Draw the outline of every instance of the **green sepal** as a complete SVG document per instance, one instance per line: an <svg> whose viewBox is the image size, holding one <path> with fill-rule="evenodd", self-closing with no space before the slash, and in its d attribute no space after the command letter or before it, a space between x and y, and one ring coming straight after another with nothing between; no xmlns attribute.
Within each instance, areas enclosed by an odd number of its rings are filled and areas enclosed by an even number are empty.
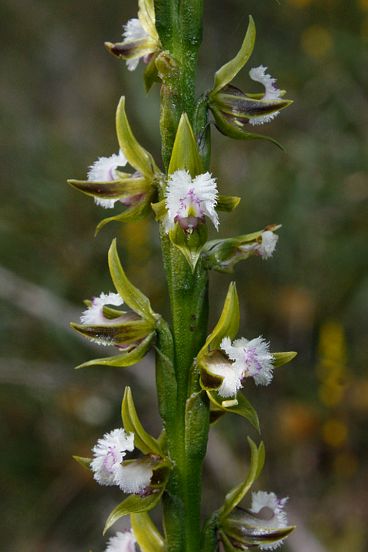
<svg viewBox="0 0 368 552"><path fill-rule="evenodd" d="M157 54L153 55L146 67L144 71L144 81L145 89L146 93L148 93L152 87L154 83L159 82L160 82L160 79L158 75L158 72L156 64L156 60Z"/></svg>
<svg viewBox="0 0 368 552"><path fill-rule="evenodd" d="M126 387L124 393L121 410L123 425L126 431L134 433L134 445L144 454L154 453L162 457L162 451L156 439L155 439L145 431L138 417L130 387Z"/></svg>
<svg viewBox="0 0 368 552"><path fill-rule="evenodd" d="M216 108L222 113L238 119L244 119L245 124L250 120L257 117L271 115L284 109L290 106L293 102L292 100L282 99L275 99L271 100L263 99L264 95L261 99L256 99L249 97L238 88L232 85L228 85L211 97L210 106Z"/></svg>
<svg viewBox="0 0 368 552"><path fill-rule="evenodd" d="M221 520L224 520L234 508L238 505L248 492L252 486L254 482L259 476L263 468L265 457L265 451L263 442L257 447L253 440L248 437L248 441L251 451L250 465L247 477L244 481L237 486L228 493L225 498L224 504L219 511L219 516Z"/></svg>
<svg viewBox="0 0 368 552"><path fill-rule="evenodd" d="M155 17L154 0L138 0L138 17L141 24L143 28L149 36L153 38L158 42L159 38L156 28L155 23Z"/></svg>
<svg viewBox="0 0 368 552"><path fill-rule="evenodd" d="M119 367L129 367L139 362L143 358L150 348L156 333L153 332L137 345L133 344L129 346L121 353L114 356L94 359L77 366L76 369L84 368L98 365L102 366Z"/></svg>
<svg viewBox="0 0 368 552"><path fill-rule="evenodd" d="M234 547L229 539L223 531L219 531L219 532L218 536L222 543L223 544L224 552L237 552L239 551L239 547L238 549L234 548ZM243 550L247 550L247 548L243 548Z"/></svg>
<svg viewBox="0 0 368 552"><path fill-rule="evenodd" d="M121 213L112 217L108 217L99 222L100 223L96 226L95 235L96 236L104 226L111 222L120 222L122 223L136 221L142 219L150 214L150 207L151 195L150 195L138 201L134 204L128 207Z"/></svg>
<svg viewBox="0 0 368 552"><path fill-rule="evenodd" d="M119 258L117 250L116 239L114 239L111 244L108 254L108 260L111 277L117 291L127 305L144 319L156 324L157 317L151 307L149 299L137 288L129 281L124 271Z"/></svg>
<svg viewBox="0 0 368 552"><path fill-rule="evenodd" d="M76 455L73 455L72 458L80 465L85 469L89 471L91 470L90 465L92 461L92 459L90 458L81 457Z"/></svg>
<svg viewBox="0 0 368 552"><path fill-rule="evenodd" d="M239 204L241 200L241 198L237 196L236 196L219 195L217 200L216 209L218 211L228 212L232 212Z"/></svg>
<svg viewBox="0 0 368 552"><path fill-rule="evenodd" d="M254 21L251 15L249 17L249 22L247 31L241 47L236 56L230 61L224 65L216 72L214 80L214 87L211 94L214 94L228 84L239 72L247 62L253 52L256 35L256 30Z"/></svg>
<svg viewBox="0 0 368 552"><path fill-rule="evenodd" d="M137 195L146 192L150 189L151 185L147 183L146 179L142 177L133 177L132 175L128 175L113 181L103 181L99 182L93 181L83 181L70 179L66 181L74 188L89 196L104 199L122 199Z"/></svg>
<svg viewBox="0 0 368 552"><path fill-rule="evenodd" d="M108 517L103 532L103 534L117 521L122 517L131 514L136 514L149 511L156 507L159 502L164 491L164 487L157 489L152 493L147 496L142 496L135 494L131 494L116 507L113 510Z"/></svg>
<svg viewBox="0 0 368 552"><path fill-rule="evenodd" d="M169 165L168 174L172 174L177 170L183 169L188 171L192 177L194 177L202 173L202 169L201 162L195 137L190 123L187 114L183 113L181 116L176 134Z"/></svg>
<svg viewBox="0 0 368 552"><path fill-rule="evenodd" d="M172 244L179 249L186 259L191 268L192 272L194 272L197 262L201 254L203 247L207 240L208 233L206 224L200 223L196 228L189 233L182 229L179 224L175 224L174 228L169 231L169 237Z"/></svg>
<svg viewBox="0 0 368 552"><path fill-rule="evenodd" d="M211 106L211 111L214 116L217 129L224 135L237 140L263 140L271 142L283 151L285 151L283 146L278 141L271 137L264 135L249 132L246 130L248 121L237 117L223 114L218 108Z"/></svg>
<svg viewBox="0 0 368 552"><path fill-rule="evenodd" d="M199 363L206 354L219 348L221 342L224 337L229 337L230 339L234 339L238 332L240 319L239 302L235 282L231 282L227 294L221 315L214 329L208 337L203 347L197 357Z"/></svg>
<svg viewBox="0 0 368 552"><path fill-rule="evenodd" d="M272 354L273 358L273 365L276 369L276 367L280 367L290 362L296 357L298 353L293 351L289 351L291 352L277 352Z"/></svg>
<svg viewBox="0 0 368 552"><path fill-rule="evenodd" d="M144 552L164 552L165 546L163 538L147 512L140 513L132 513L130 516L131 527L140 549Z"/></svg>
<svg viewBox="0 0 368 552"><path fill-rule="evenodd" d="M124 345L129 345L143 339L152 332L153 328L152 323L145 320L140 319L138 320L129 320L126 322L122 322L115 324L110 323L105 325L92 325L71 323L70 326L79 333L85 337L92 340L104 340L110 344L115 346Z"/></svg>
<svg viewBox="0 0 368 552"><path fill-rule="evenodd" d="M121 42L113 43L108 41L104 43L106 50L113 55L119 58L124 60L135 59L139 59L156 51L158 47L157 42L149 37L147 38L136 38L138 39L125 40Z"/></svg>
<svg viewBox="0 0 368 552"><path fill-rule="evenodd" d="M153 179L154 175L159 173L159 170L156 165L151 154L146 151L138 142L133 134L127 118L125 107L125 98L123 95L119 102L116 114L116 130L119 144L121 149L130 165L133 167L146 177Z"/></svg>
<svg viewBox="0 0 368 552"><path fill-rule="evenodd" d="M233 401L225 400L214 391L207 390L207 394L210 400L211 406L211 411L217 413L217 420L222 415L226 413L230 413L238 415L249 421L258 432L260 432L260 428L259 419L256 411L249 401L243 394L239 392Z"/></svg>
<svg viewBox="0 0 368 552"><path fill-rule="evenodd" d="M160 201L155 203L151 203L151 207L155 215L155 220L157 221L161 221L166 217L167 213L166 201L164 199Z"/></svg>

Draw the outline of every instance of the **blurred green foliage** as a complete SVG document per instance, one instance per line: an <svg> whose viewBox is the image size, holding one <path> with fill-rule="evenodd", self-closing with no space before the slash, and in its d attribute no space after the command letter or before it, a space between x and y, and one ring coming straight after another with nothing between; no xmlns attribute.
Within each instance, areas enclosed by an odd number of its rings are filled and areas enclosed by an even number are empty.
<svg viewBox="0 0 368 552"><path fill-rule="evenodd" d="M128 115L140 140L159 160L158 87L146 99L141 81L142 67L132 74L103 49L103 41L119 39L121 24L136 13L135 1L80 2L4 0L0 12L3 21L0 94L2 195L0 226L1 265L12 274L0 272L1 339L0 374L1 434L0 480L2 500L2 550L21 552L103 550L101 531L105 516L118 499L114 489L98 488L87 474L71 461L71 454L85 455L101 432L119 425L119 406L125 384L132 384L142 418L153 432L160 430L154 398L146 386L153 378L153 365L149 358L139 366L123 371L99 368L74 373L72 367L93 356L90 349L67 331L66 310L54 311L47 305L49 297L64 298L77 314L84 298L112 289L106 263L107 246L117 233L128 274L151 298L156 310L168 313L156 225L146 221L121 227L110 225L94 240L94 226L106 213L65 184L67 177L84 178L88 166L100 155L109 155L118 149L114 129L114 113L119 95L126 94ZM200 62L198 90L210 88L214 71L238 50L251 12L257 24L256 50L249 67L265 64L296 103L264 130L284 144L286 155L267 143L237 143L214 132L212 172L217 176L221 191L244 198L234 215L222 215L221 237L254 231L270 223L282 223L278 250L271 260L252 259L238 266L235 274L242 306L242 334L250 338L261 334L271 340L273 350L299 350L299 358L289 367L281 368L270 388L256 388L247 383L248 396L258 408L269 458L261 485L291 497L290 511L322 543L322 550L364 552L368 545L365 508L368 498L368 472L363 462L368 446L365 422L368 411L368 376L365 371L364 340L367 320L364 308L368 296L366 267L368 174L367 143L368 103L368 0L297 0L263 1L226 0L206 2L204 41ZM245 466L246 444L235 437L248 429L230 417L217 425L217 440L222 434L223 457L208 462L205 508L219 503L240 462ZM230 277L226 275L211 275L213 321L220 309ZM32 291L23 298L28 281L50 291L41 308L40 297ZM312 552L297 531L288 546L292 550ZM238 81L243 90L256 91L244 69ZM210 442L210 454L214 454L216 442Z"/></svg>

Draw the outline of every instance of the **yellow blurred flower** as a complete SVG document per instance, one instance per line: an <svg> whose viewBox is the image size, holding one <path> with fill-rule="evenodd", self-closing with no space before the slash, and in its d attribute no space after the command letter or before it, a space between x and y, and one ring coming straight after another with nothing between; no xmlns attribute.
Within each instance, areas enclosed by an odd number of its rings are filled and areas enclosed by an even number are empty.
<svg viewBox="0 0 368 552"><path fill-rule="evenodd" d="M319 25L312 25L305 30L302 34L301 39L301 44L303 49L307 55L315 59L322 59L326 57L331 51L333 47L333 39L331 33L325 28Z"/></svg>

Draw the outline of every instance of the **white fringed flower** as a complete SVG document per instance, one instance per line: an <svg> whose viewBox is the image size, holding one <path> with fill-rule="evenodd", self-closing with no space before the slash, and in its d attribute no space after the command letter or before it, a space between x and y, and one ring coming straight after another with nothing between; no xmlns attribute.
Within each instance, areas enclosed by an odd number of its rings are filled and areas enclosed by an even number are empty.
<svg viewBox="0 0 368 552"><path fill-rule="evenodd" d="M258 251L262 258L266 259L270 258L275 250L276 246L279 236L271 231L267 230L262 233L261 240L261 244L258 245Z"/></svg>
<svg viewBox="0 0 368 552"><path fill-rule="evenodd" d="M131 18L123 27L123 39L129 41L139 41L143 39L149 39L150 35L145 31L139 19L137 18ZM128 59L126 60L126 64L129 71L134 71L137 67L141 58L137 57L138 58Z"/></svg>
<svg viewBox="0 0 368 552"><path fill-rule="evenodd" d="M204 222L204 217L208 215L217 230L219 223L218 216L215 209L218 195L216 180L207 172L192 179L188 171L182 170L177 170L170 176L166 191L166 206L168 211L165 225L167 233L177 223L185 230L192 231L199 223Z"/></svg>
<svg viewBox="0 0 368 552"><path fill-rule="evenodd" d="M153 472L150 466L141 462L137 461L127 464L123 464L118 471L116 475L116 483L123 492L131 494L140 492L149 486L153 473Z"/></svg>
<svg viewBox="0 0 368 552"><path fill-rule="evenodd" d="M134 534L132 530L129 531L117 532L115 536L111 537L108 542L108 545L105 552L135 552L136 550L135 543L136 545L136 540Z"/></svg>
<svg viewBox="0 0 368 552"><path fill-rule="evenodd" d="M109 157L101 157L90 166L88 173L88 181L103 182L110 182L116 180L118 177L116 173L116 168L125 166L127 164L127 160L122 152L120 150L118 154L114 154ZM95 197L94 199L96 204L105 208L113 208L118 199L103 199Z"/></svg>
<svg viewBox="0 0 368 552"><path fill-rule="evenodd" d="M94 478L99 484L108 486L118 484L117 479L122 466L121 465L125 456L127 451L134 451L134 433L127 433L122 429L116 429L108 433L98 440L92 451L94 457L91 463L91 468L94 474Z"/></svg>
<svg viewBox="0 0 368 552"><path fill-rule="evenodd" d="M281 91L275 86L276 81L277 80L270 75L266 73L267 67L261 65L257 67L250 70L249 75L253 81L261 83L265 89L265 93L261 100L276 100L281 99L282 95ZM254 117L250 118L249 123L252 125L260 125L272 121L279 113L279 111L271 114Z"/></svg>
<svg viewBox="0 0 368 552"><path fill-rule="evenodd" d="M125 463L123 461L127 451L134 451L134 433L125 433L124 429L116 429L107 433L100 439L92 450L94 458L91 463L91 468L94 474L94 478L99 484L108 486L115 485L119 486L122 491L126 493L138 493L144 490L150 483L153 472L149 465L138 460Z"/></svg>
<svg viewBox="0 0 368 552"><path fill-rule="evenodd" d="M102 292L99 297L94 297L90 306L86 310L82 312L80 319L82 324L91 325L96 325L112 323L116 323L116 319L109 319L105 317L103 311L103 307L107 305L116 306L120 306L124 303L122 299L119 294L110 292L106 294Z"/></svg>
<svg viewBox="0 0 368 552"><path fill-rule="evenodd" d="M219 396L226 398L230 397L234 397L238 391L242 388L243 371L242 367L237 365L224 362L222 363L217 362L210 365L210 372L223 378L222 383L218 390Z"/></svg>
<svg viewBox="0 0 368 552"><path fill-rule="evenodd" d="M232 343L230 338L225 337L219 345L233 363L218 363L211 365L211 372L222 377L223 381L218 391L221 396L225 398L235 396L237 392L242 386L242 380L246 377L253 377L257 385L260 384L265 385L269 384L272 378L273 362L273 357L269 350L269 345L261 336L250 341L244 338L237 339Z"/></svg>
<svg viewBox="0 0 368 552"><path fill-rule="evenodd" d="M280 499L272 492L257 491L252 493L252 500L250 512L258 517L252 521L254 525L259 525L260 530L269 528L276 529L286 528L288 524L287 515L284 509L288 497ZM279 547L284 541L284 539L275 543L263 545L259 545L261 550L273 550Z"/></svg>

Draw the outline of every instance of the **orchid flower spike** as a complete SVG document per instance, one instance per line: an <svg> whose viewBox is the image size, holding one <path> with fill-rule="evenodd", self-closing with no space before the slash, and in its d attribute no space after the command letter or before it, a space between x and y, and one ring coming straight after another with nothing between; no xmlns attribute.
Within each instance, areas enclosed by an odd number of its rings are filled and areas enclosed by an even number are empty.
<svg viewBox="0 0 368 552"><path fill-rule="evenodd" d="M216 181L209 172L199 175L192 179L188 171L184 170L178 170L170 175L166 191L166 200L167 214L165 226L167 232L169 232L177 222L184 230L190 232L200 224L204 222L205 216L209 217L213 223L216 229L218 229L219 222L217 213L215 209L217 202L218 194Z"/></svg>
<svg viewBox="0 0 368 552"><path fill-rule="evenodd" d="M118 176L116 173L117 167L123 167L127 164L127 160L121 150L120 150L118 154L114 154L109 157L101 157L90 166L88 173L88 181L93 182L109 182L118 180ZM105 208L113 208L118 198L114 199L103 199L95 196L94 200L96 204Z"/></svg>
<svg viewBox="0 0 368 552"><path fill-rule="evenodd" d="M136 540L134 534L132 530L128 530L123 532L117 532L115 536L111 537L108 542L108 545L105 552L136 552Z"/></svg>
<svg viewBox="0 0 368 552"><path fill-rule="evenodd" d="M99 484L108 486L115 485L119 486L122 491L126 493L139 493L149 486L153 471L147 464L131 461L125 464L124 459L126 453L134 450L134 433L125 433L124 429L115 429L98 440L92 451L94 457L91 463L91 468L94 474L94 478Z"/></svg>

